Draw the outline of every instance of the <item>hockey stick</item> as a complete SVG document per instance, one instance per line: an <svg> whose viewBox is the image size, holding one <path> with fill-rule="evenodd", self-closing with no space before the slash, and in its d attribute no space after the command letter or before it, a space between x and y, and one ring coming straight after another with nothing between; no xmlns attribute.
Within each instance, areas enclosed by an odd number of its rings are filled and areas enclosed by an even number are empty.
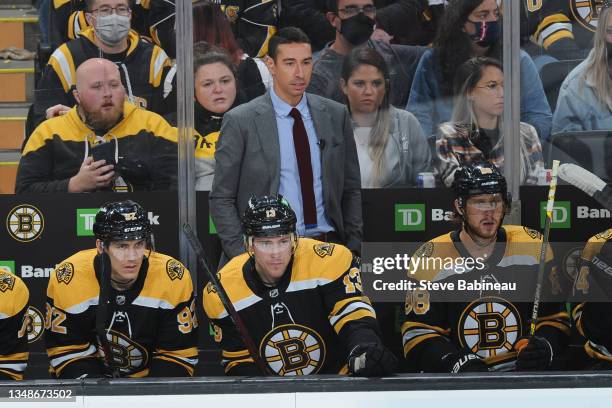
<svg viewBox="0 0 612 408"><path fill-rule="evenodd" d="M258 353L257 348L245 324L238 314L228 296L216 274L211 271L207 263L202 245L189 225L185 223L183 226L183 231L191 247L195 252L199 262L206 272L215 288L220 299L225 309L237 328L251 356L263 375L271 374L266 364Z"/></svg>
<svg viewBox="0 0 612 408"><path fill-rule="evenodd" d="M608 186L605 181L604 181L594 174L575 164L565 163L560 166L559 169L558 174L561 179L585 192L587 194L592 197L605 207L612 210L612 187Z"/></svg>
<svg viewBox="0 0 612 408"><path fill-rule="evenodd" d="M533 337L535 333L541 296L544 273L545 273L546 258L546 254L549 241L549 236L552 218L552 214L554 205L558 170L560 162L554 159L552 169L552 177L549 188L547 205L546 208L546 220L542 244L540 252L540 257L538 269L537 281L531 318L529 337Z"/></svg>
<svg viewBox="0 0 612 408"><path fill-rule="evenodd" d="M119 370L114 366L111 354L111 349L108 340L106 330L106 321L108 317L108 309L110 286L110 275L106 269L106 263L104 259L105 253L103 252L97 255L99 261L100 275L100 287L98 301L98 305L96 309L96 316L95 329L104 353L104 361L112 378L116 378L120 377Z"/></svg>

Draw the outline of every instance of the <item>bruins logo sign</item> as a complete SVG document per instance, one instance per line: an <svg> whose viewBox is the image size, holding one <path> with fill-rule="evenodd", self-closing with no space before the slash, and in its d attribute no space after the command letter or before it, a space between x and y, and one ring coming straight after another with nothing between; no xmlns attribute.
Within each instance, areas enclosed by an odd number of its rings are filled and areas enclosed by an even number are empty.
<svg viewBox="0 0 612 408"><path fill-rule="evenodd" d="M7 229L10 235L16 240L22 242L27 242L32 241L40 236L44 228L44 219L41 212L34 206L28 204L24 204L15 207L10 211L7 217L6 222Z"/></svg>
<svg viewBox="0 0 612 408"><path fill-rule="evenodd" d="M521 335L522 325L520 314L513 304L499 297L489 297L480 299L468 305L464 311L458 323L458 336L462 347L466 347L472 352L483 358L487 358L512 351L515 343Z"/></svg>
<svg viewBox="0 0 612 408"><path fill-rule="evenodd" d="M596 32L600 12L604 2L603 0L590 0L586 1L580 0L569 0L571 11L577 22L586 29L592 32Z"/></svg>
<svg viewBox="0 0 612 408"><path fill-rule="evenodd" d="M63 283L67 285L70 283L74 275L74 265L68 262L60 264L56 269L56 277L59 283Z"/></svg>
<svg viewBox="0 0 612 408"><path fill-rule="evenodd" d="M166 267L167 273L171 280L179 279L180 280L182 279L185 270L182 264L178 261L174 259L169 259L166 265Z"/></svg>
<svg viewBox="0 0 612 408"><path fill-rule="evenodd" d="M34 343L40 339L44 331L44 316L39 310L32 306L29 306L27 312L27 320L28 318L27 329L28 343Z"/></svg>
<svg viewBox="0 0 612 408"><path fill-rule="evenodd" d="M280 376L303 375L316 374L320 370L324 363L326 354L325 345L320 335L312 329L301 325L293 324L287 324L276 327L265 335L260 344L260 354L265 360L274 373Z"/></svg>
<svg viewBox="0 0 612 408"><path fill-rule="evenodd" d="M109 346L111 356L110 357L114 367L118 368L121 373L125 375L129 375L144 369L148 364L149 357L146 348L137 343L121 332L111 330L107 332L107 339ZM104 358L104 348L100 346L97 348Z"/></svg>
<svg viewBox="0 0 612 408"><path fill-rule="evenodd" d="M317 244L313 246L314 251L319 257L323 258L326 256L331 256L333 253L335 245L333 244L327 243L323 243L321 244Z"/></svg>
<svg viewBox="0 0 612 408"><path fill-rule="evenodd" d="M13 290L15 282L15 278L14 277L11 273L5 272L1 269L0 270L0 290L1 292L5 292L8 290Z"/></svg>

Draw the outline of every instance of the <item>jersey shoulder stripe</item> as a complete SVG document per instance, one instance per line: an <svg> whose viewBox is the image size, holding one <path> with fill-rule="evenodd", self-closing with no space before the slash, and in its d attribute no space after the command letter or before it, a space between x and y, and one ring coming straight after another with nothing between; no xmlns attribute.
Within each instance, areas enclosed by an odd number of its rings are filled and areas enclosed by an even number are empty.
<svg viewBox="0 0 612 408"><path fill-rule="evenodd" d="M60 263L56 267L50 276L47 291L47 297L53 299L55 307L71 313L79 313L85 310L92 304L97 304L99 292L99 284L95 275L94 264L94 259L97 253L97 249L91 249L78 252Z"/></svg>

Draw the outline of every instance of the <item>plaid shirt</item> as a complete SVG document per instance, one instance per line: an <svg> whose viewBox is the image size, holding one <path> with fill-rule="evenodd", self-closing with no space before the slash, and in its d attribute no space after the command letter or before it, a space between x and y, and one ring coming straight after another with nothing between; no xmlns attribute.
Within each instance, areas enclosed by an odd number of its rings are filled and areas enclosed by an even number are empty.
<svg viewBox="0 0 612 408"><path fill-rule="evenodd" d="M436 146L437 157L435 165L436 175L446 186L450 187L454 179L454 172L459 166L476 161L482 161L487 160L494 164L503 172L504 158L503 135L488 153L488 160L483 153L474 143L470 136L471 130L468 126L463 126L447 122L440 125ZM521 121L520 126L521 176L521 184L536 184L539 170L544 168L544 164L541 145L535 127Z"/></svg>

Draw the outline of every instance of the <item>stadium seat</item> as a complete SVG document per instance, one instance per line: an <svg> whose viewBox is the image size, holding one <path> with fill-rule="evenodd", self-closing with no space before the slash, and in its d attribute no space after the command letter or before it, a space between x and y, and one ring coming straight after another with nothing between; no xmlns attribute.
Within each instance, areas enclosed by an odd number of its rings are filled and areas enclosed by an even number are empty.
<svg viewBox="0 0 612 408"><path fill-rule="evenodd" d="M566 60L564 61L560 61L549 63L543 66L540 72L541 79L546 96L552 111L556 110L555 109L560 88L565 78L582 60Z"/></svg>

